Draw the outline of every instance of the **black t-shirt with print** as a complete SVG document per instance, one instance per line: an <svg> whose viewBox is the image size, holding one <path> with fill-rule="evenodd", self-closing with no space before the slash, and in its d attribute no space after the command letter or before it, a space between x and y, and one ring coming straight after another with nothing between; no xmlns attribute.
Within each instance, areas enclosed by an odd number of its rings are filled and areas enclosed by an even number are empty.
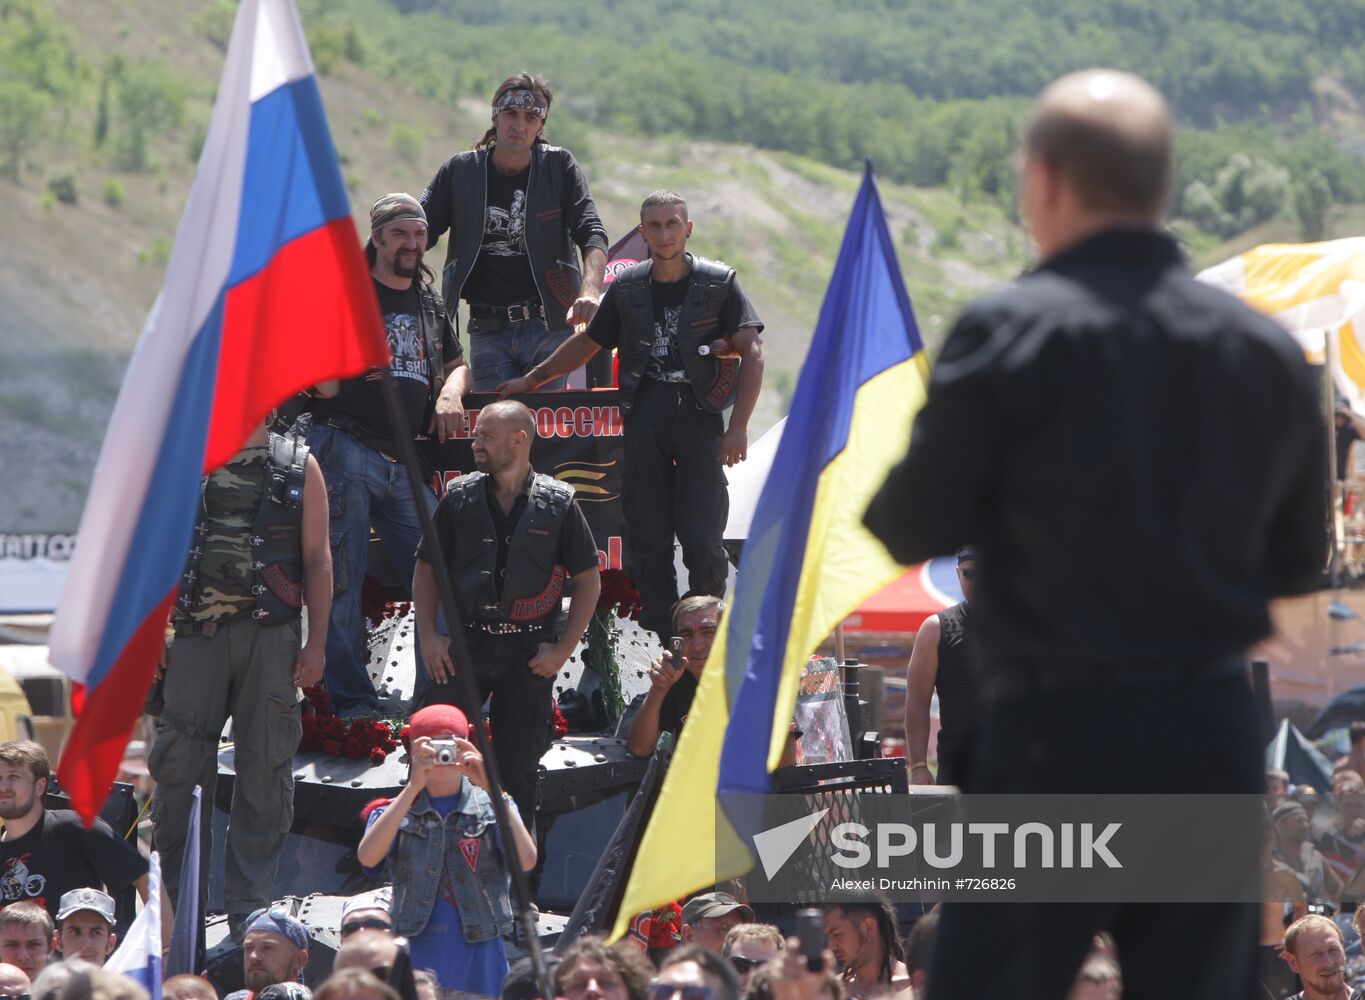
<svg viewBox="0 0 1365 1000"><path fill-rule="evenodd" d="M45 810L42 820L23 836L0 842L0 907L22 901L33 902L45 907L55 920L61 896L72 889L84 887L99 888L115 896L149 871L148 861L130 844L118 838L104 820L98 820L88 832L76 812L69 810Z"/></svg>
<svg viewBox="0 0 1365 1000"><path fill-rule="evenodd" d="M424 433L430 395L430 373L420 316L420 299L415 287L398 291L376 280L374 284L385 326L391 357L391 370L409 430L413 435ZM397 457L397 445L385 401L380 370L375 368L362 375L341 381L339 392L330 399L316 399L314 405L315 422L322 423L331 415L345 419L352 434L364 443L390 456ZM442 352L446 363L459 358L462 351L447 319L442 324Z"/></svg>
<svg viewBox="0 0 1365 1000"><path fill-rule="evenodd" d="M531 270L525 242L526 194L529 169L516 174L504 174L495 167L491 155L487 163L488 180L482 244L474 266L464 285L463 296L468 302L501 306L538 301L539 297Z"/></svg>

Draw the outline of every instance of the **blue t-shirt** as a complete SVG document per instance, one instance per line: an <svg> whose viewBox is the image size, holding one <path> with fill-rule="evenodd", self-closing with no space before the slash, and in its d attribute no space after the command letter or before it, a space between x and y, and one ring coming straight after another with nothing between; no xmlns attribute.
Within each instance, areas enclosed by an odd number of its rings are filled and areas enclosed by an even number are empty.
<svg viewBox="0 0 1365 1000"><path fill-rule="evenodd" d="M444 868L428 924L421 933L409 939L413 968L433 971L442 987L497 997L510 968L503 939L498 937L486 942L472 943L466 940L448 871ZM427 794L434 809L444 818L461 807L464 794L471 786L466 782L461 793L440 797ZM384 810L382 806L371 813L366 827L377 821ZM365 869L367 875L377 877L382 869ZM402 837L396 837L390 855L397 849ZM501 850L501 837L495 832L495 841ZM509 802L509 810L516 807Z"/></svg>

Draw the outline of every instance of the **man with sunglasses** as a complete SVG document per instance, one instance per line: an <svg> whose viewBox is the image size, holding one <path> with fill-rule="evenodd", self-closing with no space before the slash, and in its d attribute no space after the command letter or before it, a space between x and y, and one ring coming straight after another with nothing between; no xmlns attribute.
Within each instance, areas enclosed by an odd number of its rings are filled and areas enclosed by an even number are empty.
<svg viewBox="0 0 1365 1000"><path fill-rule="evenodd" d="M650 987L650 1000L738 1000L742 994L738 977L730 964L709 948L699 944L685 944L665 957Z"/></svg>
<svg viewBox="0 0 1365 1000"><path fill-rule="evenodd" d="M390 912L391 896L391 887L386 887L350 897L343 905L339 929L339 935L343 942L359 931L371 930L392 934L392 925Z"/></svg>
<svg viewBox="0 0 1365 1000"><path fill-rule="evenodd" d="M940 725L936 750L938 763L937 784L957 785L969 739L968 735L977 718L978 698L970 660L976 643L970 639L969 608L976 570L976 551L968 545L957 552L957 576L964 600L926 619L916 635L907 669L905 721L906 747L911 784L930 785L936 780L927 765L927 750L930 726L930 706L936 689L939 697Z"/></svg>
<svg viewBox="0 0 1365 1000"><path fill-rule="evenodd" d="M731 928L725 937L721 951L722 956L731 964L740 980L741 989L747 994L752 975L756 969L777 956L783 950L784 940L781 932L775 925L758 923L744 923Z"/></svg>
<svg viewBox="0 0 1365 1000"><path fill-rule="evenodd" d="M468 302L470 352L475 390L481 392L518 377L549 356L570 334L572 327L589 322L597 310L605 275L607 238L581 168L568 150L550 144L544 135L554 94L545 79L521 72L504 80L492 96L491 126L473 150L454 154L440 167L420 199L429 221L428 250L449 230L442 289L446 310L453 321L460 298ZM563 379L548 387L564 388Z"/></svg>

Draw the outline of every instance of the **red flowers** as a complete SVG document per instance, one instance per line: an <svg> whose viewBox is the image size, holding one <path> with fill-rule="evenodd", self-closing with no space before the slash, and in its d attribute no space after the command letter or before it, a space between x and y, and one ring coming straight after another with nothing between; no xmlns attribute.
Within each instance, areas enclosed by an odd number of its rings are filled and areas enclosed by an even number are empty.
<svg viewBox="0 0 1365 1000"><path fill-rule="evenodd" d="M329 756L361 760L368 758L372 764L381 764L398 745L396 725L379 719L357 719L348 723L332 714L329 699L321 687L306 688L305 694L315 709L315 714L303 715L303 736L298 749L302 752L322 752Z"/></svg>
<svg viewBox="0 0 1365 1000"><path fill-rule="evenodd" d="M410 750L410 728L409 724L376 719L356 719L348 723L332 714L330 699L322 686L313 686L303 692L315 711L302 716L303 735L298 748L299 752L321 752L329 756L360 760L367 759L374 765L379 765L400 745ZM568 733L568 722L557 703L552 702L552 730L556 739ZM484 720L485 732L492 741L492 727Z"/></svg>
<svg viewBox="0 0 1365 1000"><path fill-rule="evenodd" d="M610 569L600 573L601 589L597 604L597 610L614 610L619 618L628 618L638 621L642 608L640 595L629 575L624 570Z"/></svg>

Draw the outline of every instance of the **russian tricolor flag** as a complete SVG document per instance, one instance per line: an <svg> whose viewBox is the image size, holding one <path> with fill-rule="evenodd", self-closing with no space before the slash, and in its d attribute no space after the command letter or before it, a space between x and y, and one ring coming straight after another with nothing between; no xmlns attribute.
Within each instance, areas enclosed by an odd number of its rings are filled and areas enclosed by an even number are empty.
<svg viewBox="0 0 1365 1000"><path fill-rule="evenodd" d="M59 766L60 780L88 824L105 798L151 681L189 546L202 476L228 460L277 403L320 380L349 376L388 362L388 349L366 262L356 233L301 25L291 0L243 0L239 7L209 130L162 289L130 361L92 480L75 553L50 636L51 662L75 680L77 722Z"/></svg>

